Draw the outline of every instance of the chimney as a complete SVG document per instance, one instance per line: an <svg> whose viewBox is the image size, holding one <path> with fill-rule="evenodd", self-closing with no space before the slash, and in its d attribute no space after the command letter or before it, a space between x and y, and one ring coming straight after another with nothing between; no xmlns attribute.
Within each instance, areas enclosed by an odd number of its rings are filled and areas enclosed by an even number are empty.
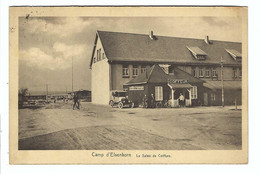
<svg viewBox="0 0 260 174"><path fill-rule="evenodd" d="M205 41L207 44L211 44L212 43L209 39L209 36L207 36L205 37Z"/></svg>
<svg viewBox="0 0 260 174"><path fill-rule="evenodd" d="M155 40L154 39L153 31L150 31L149 36L151 40Z"/></svg>

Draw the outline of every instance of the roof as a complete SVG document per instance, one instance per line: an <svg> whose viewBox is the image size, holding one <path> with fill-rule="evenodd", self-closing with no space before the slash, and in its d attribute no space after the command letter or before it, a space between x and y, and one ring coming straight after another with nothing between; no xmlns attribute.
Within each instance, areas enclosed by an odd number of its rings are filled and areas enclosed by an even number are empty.
<svg viewBox="0 0 260 174"><path fill-rule="evenodd" d="M221 60L221 55L223 58L224 64L242 64L232 58L230 54L225 49L231 49L236 50L241 53L242 51L242 44L238 42L221 41L211 40L211 44L207 44L203 39L199 39L185 38L175 37L159 36L155 35L155 39L150 39L149 35L141 34L124 33L103 31L97 31L95 42L96 42L98 36L99 37L103 46L106 56L109 61L127 61L142 62L163 63L167 62L178 63L192 63L201 64L206 63L219 64ZM206 54L206 60L199 60L195 59L191 52L188 48L192 48L198 54Z"/></svg>
<svg viewBox="0 0 260 174"><path fill-rule="evenodd" d="M156 64L151 67L147 69L147 71L139 75L135 78L131 80L127 83L125 85L143 84L148 83L168 83L168 80L173 79L185 79L189 82L187 83L203 83L204 81L198 78L194 77L186 72L178 68L175 68L174 70L174 74L166 74L161 67L157 64Z"/></svg>
<svg viewBox="0 0 260 174"><path fill-rule="evenodd" d="M226 89L231 90L229 89L236 90L241 90L242 88L242 81L223 81L224 83L224 89ZM207 82L203 84L203 86L213 90L222 89L222 85L221 81L207 81Z"/></svg>
<svg viewBox="0 0 260 174"><path fill-rule="evenodd" d="M193 54L197 56L198 55L204 55L202 56L206 55L204 56L208 55L198 47L187 47Z"/></svg>
<svg viewBox="0 0 260 174"><path fill-rule="evenodd" d="M168 84L173 88L191 88L192 86L190 84L186 83L182 84Z"/></svg>
<svg viewBox="0 0 260 174"><path fill-rule="evenodd" d="M242 54L237 51L238 50L232 49L226 49L227 52L236 60L238 58L242 58Z"/></svg>

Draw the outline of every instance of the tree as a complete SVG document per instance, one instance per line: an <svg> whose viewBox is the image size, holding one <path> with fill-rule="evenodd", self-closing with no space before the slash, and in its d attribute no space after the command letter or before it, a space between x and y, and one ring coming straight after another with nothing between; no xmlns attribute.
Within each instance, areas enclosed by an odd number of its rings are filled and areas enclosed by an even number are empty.
<svg viewBox="0 0 260 174"><path fill-rule="evenodd" d="M19 108L23 107L24 101L26 100L25 97L28 93L28 88L21 88L20 90L19 88L18 95L18 100Z"/></svg>

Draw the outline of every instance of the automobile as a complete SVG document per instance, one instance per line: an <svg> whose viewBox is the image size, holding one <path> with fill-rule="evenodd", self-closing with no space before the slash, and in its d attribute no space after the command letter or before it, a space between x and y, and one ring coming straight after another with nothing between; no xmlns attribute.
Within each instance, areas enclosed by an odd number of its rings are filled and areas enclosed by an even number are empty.
<svg viewBox="0 0 260 174"><path fill-rule="evenodd" d="M129 100L126 94L128 92L124 91L118 90L113 90L111 91L110 92L110 98L109 105L112 107L116 106L121 109L125 107L132 108L134 107L134 103L133 102Z"/></svg>

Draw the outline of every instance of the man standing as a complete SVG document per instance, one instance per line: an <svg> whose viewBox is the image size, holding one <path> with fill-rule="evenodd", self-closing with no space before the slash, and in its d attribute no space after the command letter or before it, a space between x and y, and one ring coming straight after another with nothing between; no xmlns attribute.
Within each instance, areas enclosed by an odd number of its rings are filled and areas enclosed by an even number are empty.
<svg viewBox="0 0 260 174"><path fill-rule="evenodd" d="M76 108L80 109L79 106L78 96L77 93L75 93L73 98L74 102L73 109L74 111L76 105Z"/></svg>
<svg viewBox="0 0 260 174"><path fill-rule="evenodd" d="M155 106L155 99L153 93L151 93L151 101L150 99L151 103L150 101L151 105L151 108L154 108Z"/></svg>
<svg viewBox="0 0 260 174"><path fill-rule="evenodd" d="M145 93L143 100L143 107L146 108L148 107L148 100L146 95Z"/></svg>
<svg viewBox="0 0 260 174"><path fill-rule="evenodd" d="M179 103L180 107L184 107L185 103L185 99L183 95L182 94L181 92L179 98Z"/></svg>

